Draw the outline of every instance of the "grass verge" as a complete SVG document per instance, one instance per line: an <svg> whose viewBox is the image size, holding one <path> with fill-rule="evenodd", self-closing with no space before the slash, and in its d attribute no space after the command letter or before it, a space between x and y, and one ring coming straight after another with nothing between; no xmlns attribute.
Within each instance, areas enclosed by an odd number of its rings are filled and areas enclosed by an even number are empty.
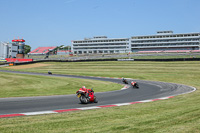
<svg viewBox="0 0 200 133"><path fill-rule="evenodd" d="M70 112L66 113L45 115L10 118L0 119L0 132L25 132L23 133L31 132L43 133L50 132L54 133L56 132L60 133L67 132L129 132L147 132L151 133L156 132L165 132L196 133L200 132L200 125L199 127L200 119L200 90L199 92L200 84L200 63L191 61L189 62L93 62L71 63L50 63L50 66L25 69L21 69L21 71L26 71L45 72L49 69L55 73L98 76L119 77L128 77L138 79L171 82L189 85L197 88L197 91L192 93L178 96L172 99L152 102L150 103L136 104L128 106L116 107L92 110Z"/></svg>
<svg viewBox="0 0 200 133"><path fill-rule="evenodd" d="M94 80L81 79L71 78L53 77L43 76L27 75L6 73L0 72L0 98L7 97L19 97L38 96L59 95L75 94L75 93L80 87L85 86L89 88L94 88L95 92L100 92L116 90L122 88L123 85L118 84L109 82L106 82Z"/></svg>

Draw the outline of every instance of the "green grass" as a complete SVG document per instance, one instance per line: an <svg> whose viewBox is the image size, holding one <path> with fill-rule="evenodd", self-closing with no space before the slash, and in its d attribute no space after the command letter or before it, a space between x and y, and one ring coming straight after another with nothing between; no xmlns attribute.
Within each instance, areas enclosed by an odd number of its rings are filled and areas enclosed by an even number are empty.
<svg viewBox="0 0 200 133"><path fill-rule="evenodd" d="M18 133L24 132L51 133L60 132L58 133L69 132L119 132L119 133L124 132L147 132L152 133L157 132L162 133L160 132L200 133L200 127L199 125L200 121L200 90L199 92L200 84L200 62L195 62L192 61L188 62L105 62L59 63L49 63L54 65L39 68L25 69L22 71L32 71L45 72L49 69L55 73L70 74L83 75L117 77L126 77L138 79L160 81L179 83L196 87L198 90L192 93L181 95L171 99L152 102L150 103L135 104L133 105L92 110L82 111L78 111L58 114L54 114L35 116L31 116L10 118L0 119L0 132L14 132Z"/></svg>
<svg viewBox="0 0 200 133"><path fill-rule="evenodd" d="M44 63L46 64L50 64L52 65L42 67L23 69L18 70L18 71L22 71L35 72L45 73L49 70L54 73L61 74L81 75L88 76L93 76L114 77L122 77L138 79L145 80L162 81L180 83L187 84L184 79L188 79L186 81L192 80L192 81L196 83L191 85L195 85L198 84L200 77L199 67L200 65L198 61L196 62L191 61L187 62L142 62L130 61L126 62L122 61L117 62L115 61L107 61L103 62L80 62L62 63L56 62ZM12 70L12 65L9 69L7 68L6 70Z"/></svg>
<svg viewBox="0 0 200 133"><path fill-rule="evenodd" d="M116 90L120 90L121 87L122 89L122 85L114 83L100 81L94 80L79 79L73 78L50 77L44 76L24 75L20 74L16 74L6 73L0 72L0 98L7 97L17 97L38 96L59 95L75 94L75 93L80 87L85 86L89 88L94 88L95 92L100 92Z"/></svg>

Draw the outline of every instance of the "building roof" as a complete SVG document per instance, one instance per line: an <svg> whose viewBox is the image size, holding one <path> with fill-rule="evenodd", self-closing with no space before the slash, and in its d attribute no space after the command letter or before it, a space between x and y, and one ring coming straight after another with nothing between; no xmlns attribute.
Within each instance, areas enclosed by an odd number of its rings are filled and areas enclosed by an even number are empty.
<svg viewBox="0 0 200 133"><path fill-rule="evenodd" d="M39 47L32 51L27 54L45 54L49 52L50 51L54 50L56 47L57 46L52 46L54 47Z"/></svg>

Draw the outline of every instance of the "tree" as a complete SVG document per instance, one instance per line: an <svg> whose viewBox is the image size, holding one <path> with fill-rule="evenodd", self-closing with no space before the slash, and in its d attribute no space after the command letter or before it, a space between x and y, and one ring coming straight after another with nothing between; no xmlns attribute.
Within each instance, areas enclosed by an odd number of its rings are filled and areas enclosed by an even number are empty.
<svg viewBox="0 0 200 133"><path fill-rule="evenodd" d="M61 45L62 46L58 46L57 49L58 50L71 50L71 46L67 46Z"/></svg>
<svg viewBox="0 0 200 133"><path fill-rule="evenodd" d="M29 53L31 51L31 47L29 45L25 45L25 54Z"/></svg>

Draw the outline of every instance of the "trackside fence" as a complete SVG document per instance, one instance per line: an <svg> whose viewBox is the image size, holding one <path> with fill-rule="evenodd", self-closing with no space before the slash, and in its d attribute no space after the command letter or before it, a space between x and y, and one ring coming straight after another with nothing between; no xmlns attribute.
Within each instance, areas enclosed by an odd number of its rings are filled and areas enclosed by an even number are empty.
<svg viewBox="0 0 200 133"><path fill-rule="evenodd" d="M99 61L200 61L200 58L172 58L168 59L123 59L125 60L121 59L92 59L76 60L41 60L29 62L14 62L14 65L18 65L29 64L37 63L46 62L84 62Z"/></svg>

